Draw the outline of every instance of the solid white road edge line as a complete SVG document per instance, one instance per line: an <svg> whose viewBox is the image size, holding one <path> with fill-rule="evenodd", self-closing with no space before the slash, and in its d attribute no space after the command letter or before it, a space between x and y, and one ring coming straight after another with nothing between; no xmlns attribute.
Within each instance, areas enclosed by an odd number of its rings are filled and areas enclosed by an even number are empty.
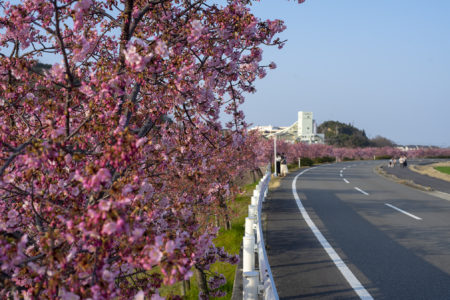
<svg viewBox="0 0 450 300"><path fill-rule="evenodd" d="M355 189L362 193L366 195L368 195L370 194L366 192L357 187L354 187Z"/></svg>
<svg viewBox="0 0 450 300"><path fill-rule="evenodd" d="M347 183L349 183L349 181L348 180L344 178L343 180Z"/></svg>
<svg viewBox="0 0 450 300"><path fill-rule="evenodd" d="M385 203L385 205L404 214L413 218L417 220L422 220L422 218L416 216L403 210L392 205L387 203Z"/></svg>
<svg viewBox="0 0 450 300"><path fill-rule="evenodd" d="M356 293L361 299L368 300L373 298L347 266L340 257L337 253L328 242L312 220L304 207L301 202L296 190L296 182L298 177L307 171L308 171L314 168L310 168L305 170L298 174L296 176L293 180L292 185L292 191L298 207L300 211L302 216L314 234L317 239L325 250L336 266L341 273Z"/></svg>

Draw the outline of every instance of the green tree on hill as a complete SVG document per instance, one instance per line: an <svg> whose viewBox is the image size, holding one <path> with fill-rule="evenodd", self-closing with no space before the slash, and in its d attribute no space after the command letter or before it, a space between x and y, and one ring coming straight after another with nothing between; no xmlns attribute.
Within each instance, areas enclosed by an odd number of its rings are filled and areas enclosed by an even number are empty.
<svg viewBox="0 0 450 300"><path fill-rule="evenodd" d="M360 130L352 125L343 123L336 121L327 121L318 126L318 132L325 134L325 140L327 144L342 147L366 147L371 145L370 141L366 135L365 130Z"/></svg>
<svg viewBox="0 0 450 300"><path fill-rule="evenodd" d="M371 139L368 138L364 130L359 129L350 124L347 124L336 121L327 121L319 125L317 129L319 133L325 133L325 142L330 145L341 147L347 147L351 148L356 147L394 147L396 143L386 138L378 135Z"/></svg>
<svg viewBox="0 0 450 300"><path fill-rule="evenodd" d="M370 138L371 146L376 147L393 147L397 144L391 140L386 138L379 135L378 135L371 139Z"/></svg>

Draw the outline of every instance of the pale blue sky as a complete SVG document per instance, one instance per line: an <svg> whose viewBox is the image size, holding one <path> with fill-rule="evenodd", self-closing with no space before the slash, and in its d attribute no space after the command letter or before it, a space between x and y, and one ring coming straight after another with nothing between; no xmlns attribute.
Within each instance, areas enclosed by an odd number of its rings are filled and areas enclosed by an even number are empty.
<svg viewBox="0 0 450 300"><path fill-rule="evenodd" d="M252 8L255 14L263 19L284 19L288 28L281 36L289 41L282 50L266 49L264 56L266 62L275 61L279 67L257 83L257 93L248 96L243 108L248 122L257 125L289 125L297 119L297 111L312 111L316 120L320 123L327 120L335 120L353 124L357 127L365 130L369 137L381 135L401 144L429 144L446 147L450 146L450 1L382 0L373 1L357 0L310 0L300 5L295 1L277 0L262 0Z"/></svg>

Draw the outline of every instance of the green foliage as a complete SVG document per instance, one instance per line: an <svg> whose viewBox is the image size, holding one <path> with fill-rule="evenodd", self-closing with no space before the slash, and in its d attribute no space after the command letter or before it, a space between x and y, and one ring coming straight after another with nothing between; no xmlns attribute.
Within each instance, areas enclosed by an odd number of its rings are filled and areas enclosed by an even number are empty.
<svg viewBox="0 0 450 300"><path fill-rule="evenodd" d="M450 176L450 167L448 166L438 166L433 168L440 172L447 174L449 174Z"/></svg>
<svg viewBox="0 0 450 300"><path fill-rule="evenodd" d="M334 157L325 156L323 157L318 157L314 159L314 163L331 163L335 162L336 158Z"/></svg>
<svg viewBox="0 0 450 300"><path fill-rule="evenodd" d="M390 159L393 157L390 155L383 155L379 156L376 156L375 159L377 160L381 160Z"/></svg>
<svg viewBox="0 0 450 300"><path fill-rule="evenodd" d="M325 133L325 140L327 144L342 147L365 147L370 146L370 141L367 137L364 130L360 130L356 128L350 124L346 124L336 121L327 121L318 126L318 132Z"/></svg>
<svg viewBox="0 0 450 300"><path fill-rule="evenodd" d="M307 157L302 157L301 160L301 166L303 167L308 166L312 166L314 163L315 162L311 159Z"/></svg>
<svg viewBox="0 0 450 300"><path fill-rule="evenodd" d="M376 138L370 139L370 145L373 147L394 147L395 145L396 144L392 141L384 137L378 135L378 136L374 137Z"/></svg>
<svg viewBox="0 0 450 300"><path fill-rule="evenodd" d="M340 147L348 147L352 148L359 147L391 147L396 146L394 142L386 138L379 135L372 139L369 139L366 135L365 131L359 129L355 127L351 124L347 124L336 121L327 121L318 126L318 132L325 134L325 140L328 145L332 145Z"/></svg>
<svg viewBox="0 0 450 300"><path fill-rule="evenodd" d="M32 68L33 71L38 73L42 74L46 71L50 70L52 66L52 65L39 62L37 62Z"/></svg>
<svg viewBox="0 0 450 300"><path fill-rule="evenodd" d="M288 169L289 171L294 170L298 168L298 162L294 162L296 163L292 163L288 164Z"/></svg>
<svg viewBox="0 0 450 300"><path fill-rule="evenodd" d="M353 158L345 157L341 160L344 161L353 161L356 159Z"/></svg>

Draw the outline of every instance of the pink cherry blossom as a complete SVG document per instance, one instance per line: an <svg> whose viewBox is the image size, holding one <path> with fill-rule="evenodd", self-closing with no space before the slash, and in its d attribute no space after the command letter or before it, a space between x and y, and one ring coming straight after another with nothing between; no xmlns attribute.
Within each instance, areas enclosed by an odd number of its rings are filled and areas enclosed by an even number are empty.
<svg viewBox="0 0 450 300"><path fill-rule="evenodd" d="M111 180L111 175L109 170L105 168L101 168L97 173L96 175L99 181L103 183L107 182Z"/></svg>
<svg viewBox="0 0 450 300"><path fill-rule="evenodd" d="M189 37L189 41L192 43L193 42L195 42L201 37L204 27L201 22L200 20L193 20L191 23L191 29L192 27L191 33Z"/></svg>
<svg viewBox="0 0 450 300"><path fill-rule="evenodd" d="M50 74L55 81L60 81L64 80L65 70L63 66L57 63L55 64L54 64L50 71Z"/></svg>
<svg viewBox="0 0 450 300"><path fill-rule="evenodd" d="M111 203L110 201L100 200L99 205L99 209L103 211L109 211L111 207Z"/></svg>
<svg viewBox="0 0 450 300"><path fill-rule="evenodd" d="M167 46L165 42L161 40L158 40L156 44L155 53L163 58L168 56L169 54Z"/></svg>
<svg viewBox="0 0 450 300"><path fill-rule="evenodd" d="M18 219L19 214L16 210L12 209L8 211L7 217L8 215L8 220L6 224L7 226L12 227L16 226L19 222L19 217Z"/></svg>
<svg viewBox="0 0 450 300"><path fill-rule="evenodd" d="M145 299L145 295L143 291L142 290L138 290L140 291L134 296L133 300L143 300Z"/></svg>
<svg viewBox="0 0 450 300"><path fill-rule="evenodd" d="M73 60L78 62L84 60L89 52L91 51L91 47L92 47L91 43L83 36L82 35L79 42L81 45L81 47L80 48L76 48L74 49L74 53Z"/></svg>
<svg viewBox="0 0 450 300"><path fill-rule="evenodd" d="M75 11L81 10L85 10L89 8L92 4L92 0L79 0L75 5L74 7Z"/></svg>
<svg viewBox="0 0 450 300"><path fill-rule="evenodd" d="M106 270L103 270L102 275L102 279L103 279L107 282L111 283L114 282L115 276L113 273L108 270L104 269Z"/></svg>
<svg viewBox="0 0 450 300"><path fill-rule="evenodd" d="M26 96L26 98L30 100L34 100L35 98L35 97L33 93L27 93Z"/></svg>
<svg viewBox="0 0 450 300"><path fill-rule="evenodd" d="M62 289L60 295L62 300L79 300L80 298L81 297L75 294L76 293L69 292L64 289Z"/></svg>
<svg viewBox="0 0 450 300"><path fill-rule="evenodd" d="M145 230L141 228L135 228L132 233L133 237L137 239L138 238L142 236L144 234Z"/></svg>
<svg viewBox="0 0 450 300"><path fill-rule="evenodd" d="M172 254L175 249L176 249L176 245L174 241L171 240L167 242L165 247L165 251L170 254Z"/></svg>
<svg viewBox="0 0 450 300"><path fill-rule="evenodd" d="M144 137L145 138L138 139L136 142L136 147L138 148L145 144L148 140L148 138Z"/></svg>
<svg viewBox="0 0 450 300"><path fill-rule="evenodd" d="M94 91L90 88L90 86L84 84L79 90L86 95L90 97L95 95Z"/></svg>
<svg viewBox="0 0 450 300"><path fill-rule="evenodd" d="M150 250L149 255L150 262L151 264L155 264L157 263L162 259L163 255L163 253L158 249L154 247Z"/></svg>
<svg viewBox="0 0 450 300"><path fill-rule="evenodd" d="M101 233L104 234L110 235L116 232L117 228L117 226L116 222L107 222L109 223L105 223L102 229Z"/></svg>
<svg viewBox="0 0 450 300"><path fill-rule="evenodd" d="M137 53L137 50L135 46L130 46L127 48L129 49L124 51L125 58L127 65L128 65L134 70L138 72L139 72L143 71L147 63L150 59L152 57L143 57Z"/></svg>

